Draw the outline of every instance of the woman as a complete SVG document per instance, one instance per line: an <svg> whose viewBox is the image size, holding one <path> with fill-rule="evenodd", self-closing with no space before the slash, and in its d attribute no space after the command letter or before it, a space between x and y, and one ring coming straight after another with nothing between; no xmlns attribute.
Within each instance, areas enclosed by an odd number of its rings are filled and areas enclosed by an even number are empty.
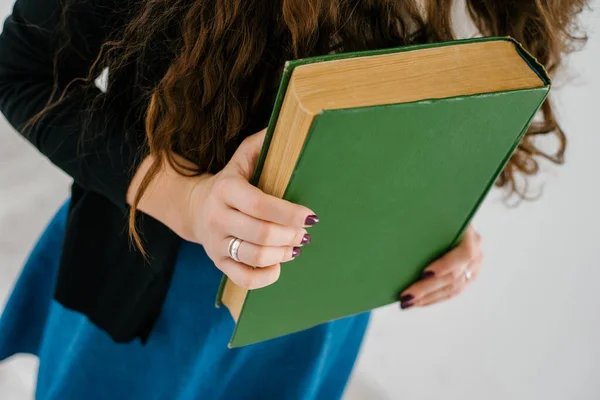
<svg viewBox="0 0 600 400"><path fill-rule="evenodd" d="M341 397L367 326L368 314L354 316L266 342L233 350L226 347L234 324L225 310L214 308L215 293L222 273L246 288L259 288L276 282L282 268L310 243L310 227L319 222L314 210L268 196L248 183L262 141L284 60L337 51L352 51L452 39L451 2L399 0L339 1L299 0L265 1L217 0L78 1L18 0L0 35L0 108L9 121L48 158L74 178L71 198L53 218L30 257L0 320L0 359L21 351L38 354L40 362L36 394L39 399L282 399L332 399ZM552 72L575 39L570 33L575 15L582 9L584 1L470 1L467 8L482 34L514 36ZM421 307L443 301L461 292L479 273L481 258L479 235L470 227L460 245L425 269L422 279L399 295L401 308ZM566 141L554 118L550 104L545 103L541 121L532 127L497 183L515 191L517 174L531 175L537 171L537 155L561 163ZM542 153L533 143L535 134L555 134L561 142L555 155ZM237 254L230 254L229 243L238 237L242 241ZM95 79L107 75L105 84Z"/></svg>

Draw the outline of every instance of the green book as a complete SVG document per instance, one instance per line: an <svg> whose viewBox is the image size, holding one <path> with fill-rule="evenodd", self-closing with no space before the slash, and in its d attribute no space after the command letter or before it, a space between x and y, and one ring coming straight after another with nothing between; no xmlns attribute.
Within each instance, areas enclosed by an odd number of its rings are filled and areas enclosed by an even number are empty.
<svg viewBox="0 0 600 400"><path fill-rule="evenodd" d="M550 89L550 80L542 66L510 37L475 39L310 58L287 62L253 182L267 193L307 206L320 216L319 224L309 229L313 240L294 261L282 265L280 279L269 287L248 291L224 278L216 302L227 306L237 323L230 342L231 347L243 346L307 329L322 323L371 310L397 301L400 292L418 279L423 269L458 243L464 231L521 139Z"/></svg>

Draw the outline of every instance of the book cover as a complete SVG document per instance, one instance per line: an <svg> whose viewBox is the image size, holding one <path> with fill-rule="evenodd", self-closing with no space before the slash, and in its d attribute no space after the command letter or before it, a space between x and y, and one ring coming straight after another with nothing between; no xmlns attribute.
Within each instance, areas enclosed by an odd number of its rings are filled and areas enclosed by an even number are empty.
<svg viewBox="0 0 600 400"><path fill-rule="evenodd" d="M340 59L413 51L429 48L492 41L510 41L540 80L540 87L437 98L393 104L322 110L313 121L282 198L307 206L320 216L321 222L310 230L313 241L296 260L283 265L279 281L268 287L247 292L229 346L237 347L300 331L328 321L371 310L397 301L400 292L415 281L426 266L455 245L519 142L550 89L550 80L542 67L511 38L481 38L451 42L365 52L331 55L287 62L253 182L258 185L291 75L298 66ZM216 299L219 305L226 278Z"/></svg>

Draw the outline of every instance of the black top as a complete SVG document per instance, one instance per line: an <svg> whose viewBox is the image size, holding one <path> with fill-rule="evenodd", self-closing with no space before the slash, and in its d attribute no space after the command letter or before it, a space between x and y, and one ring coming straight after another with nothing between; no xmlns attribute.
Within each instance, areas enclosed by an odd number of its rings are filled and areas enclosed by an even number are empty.
<svg viewBox="0 0 600 400"><path fill-rule="evenodd" d="M168 289L180 240L171 230L147 215L141 220L140 232L151 257L148 263L129 241L127 227L128 208L125 198L130 180L140 160L139 151L143 143L143 129L137 129L137 134L125 135L126 119L123 111L131 108L136 95L135 75L121 77L119 95L105 107L89 116L82 108L84 92L69 98L64 104L48 113L42 121L24 135L37 149L73 178L72 195L55 294L56 300L66 307L84 313L95 324L109 333L115 341L129 341L137 337L145 342L159 313ZM51 96L53 85L53 63L60 41L57 35L63 0L17 0L12 15L6 21L0 39L0 109L15 129L22 132L24 124L42 108ZM109 38L115 27L124 24L125 11L133 2L114 0L76 1L67 25L74 31L68 51L64 51L58 65L60 90L74 78L86 76L91 64L97 57L101 44ZM85 134L85 146L80 145Z"/></svg>

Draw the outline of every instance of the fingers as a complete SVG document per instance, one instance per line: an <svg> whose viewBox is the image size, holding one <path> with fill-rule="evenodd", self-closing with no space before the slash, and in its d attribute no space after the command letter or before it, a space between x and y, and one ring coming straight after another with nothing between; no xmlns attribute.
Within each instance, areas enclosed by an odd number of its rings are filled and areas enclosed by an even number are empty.
<svg viewBox="0 0 600 400"><path fill-rule="evenodd" d="M448 285L441 289L429 294L413 304L414 306L418 306L422 307L427 306L444 301L448 300L453 297L459 294L463 290L458 288L458 286L452 285Z"/></svg>
<svg viewBox="0 0 600 400"><path fill-rule="evenodd" d="M263 268L258 268L254 269L242 263L239 263L229 258L223 258L218 262L217 266L223 273L237 285L248 290L258 289L272 284L277 281L280 275L280 265L278 264L273 265Z"/></svg>
<svg viewBox="0 0 600 400"><path fill-rule="evenodd" d="M223 220L216 222L222 230L239 239L250 242L257 245L278 247L283 246L298 246L307 242L310 238L307 232L304 228L294 228L260 220L247 215L232 209L224 211Z"/></svg>
<svg viewBox="0 0 600 400"><path fill-rule="evenodd" d="M400 298L400 305L402 309L406 309L422 303L423 299L430 297L433 294L439 292L461 280L460 278L456 278L451 274L448 274L436 277L425 278L415 283L404 292L402 294Z"/></svg>
<svg viewBox="0 0 600 400"><path fill-rule="evenodd" d="M290 261L301 254L301 249L299 246L295 247L278 247L260 246L243 240L240 245L237 254L237 256L241 263L254 267L266 267ZM228 255L227 250L229 243L232 238L229 238L222 246L226 249L224 255Z"/></svg>
<svg viewBox="0 0 600 400"><path fill-rule="evenodd" d="M415 283L402 293L400 298L401 306L404 309L416 306L428 306L451 298L461 293L479 274L483 258L481 251L480 236L474 229L468 228L462 242L458 247L434 262L425 269L421 280Z"/></svg>
<svg viewBox="0 0 600 400"><path fill-rule="evenodd" d="M217 187L215 188L227 205L255 218L286 226L301 227L314 225L318 220L311 209L266 194L248 182L254 170L266 133L265 129L246 138L237 150L228 166L229 173L224 174L225 178L221 179L216 183Z"/></svg>
<svg viewBox="0 0 600 400"><path fill-rule="evenodd" d="M447 274L451 274L455 278L461 275L469 262L478 255L481 249L481 237L471 225L466 231L460 245L436 261L426 268L423 274L425 276L442 276Z"/></svg>
<svg viewBox="0 0 600 400"><path fill-rule="evenodd" d="M481 259L476 259L469 264L466 271L471 271L471 277L467 281L466 276L456 279L449 284L430 293L418 300L414 301L414 306L423 307L448 300L461 294L472 281L478 277L479 269L481 263Z"/></svg>
<svg viewBox="0 0 600 400"><path fill-rule="evenodd" d="M208 180L207 192L196 192L201 206L195 235L217 267L237 285L247 289L254 289L270 285L278 279L280 271L280 265L291 260L300 254L300 246L310 243L311 239L305 228L316 224L319 220L310 209L266 194L248 182L253 173L265 139L266 129L245 139L225 168ZM234 237L241 241L230 242Z"/></svg>
<svg viewBox="0 0 600 400"><path fill-rule="evenodd" d="M301 227L313 225L315 221L306 221L312 216L314 220L314 213L306 207L272 196L266 194L259 189L243 179L230 178L222 180L221 194L227 205L240 211L243 213L258 219L271 222L282 225L301 228Z"/></svg>

